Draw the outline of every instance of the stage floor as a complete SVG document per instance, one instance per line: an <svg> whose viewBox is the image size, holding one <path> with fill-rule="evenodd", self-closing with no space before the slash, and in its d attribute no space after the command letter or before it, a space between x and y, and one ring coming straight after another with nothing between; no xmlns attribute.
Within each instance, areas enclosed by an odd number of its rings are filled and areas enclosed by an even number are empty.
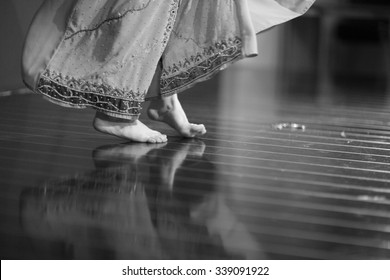
<svg viewBox="0 0 390 280"><path fill-rule="evenodd" d="M182 103L191 121L205 124L209 133L198 139L182 139L166 126L141 118L148 125L169 134L169 143L159 145L131 143L95 132L91 125L94 112L90 110L73 110L53 105L35 94L20 94L16 92L0 97L0 259L390 259L390 95L383 89L362 86L356 82L348 85L318 85L314 80L245 68L238 65L181 95Z"/></svg>

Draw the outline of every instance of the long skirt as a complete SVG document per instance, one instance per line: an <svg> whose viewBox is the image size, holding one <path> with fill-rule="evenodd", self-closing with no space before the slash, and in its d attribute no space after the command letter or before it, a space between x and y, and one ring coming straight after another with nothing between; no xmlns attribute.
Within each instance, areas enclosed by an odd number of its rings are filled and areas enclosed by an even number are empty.
<svg viewBox="0 0 390 280"><path fill-rule="evenodd" d="M45 96L49 100L60 105L76 108L91 107L110 116L132 120L139 116L142 103L148 98L159 97L175 94L211 77L216 73L237 60L258 54L255 35L268 28L299 16L306 12L315 0L111 0L45 0L33 19L25 43L23 55L23 80L30 89ZM147 92L156 73L158 73L159 90Z"/></svg>

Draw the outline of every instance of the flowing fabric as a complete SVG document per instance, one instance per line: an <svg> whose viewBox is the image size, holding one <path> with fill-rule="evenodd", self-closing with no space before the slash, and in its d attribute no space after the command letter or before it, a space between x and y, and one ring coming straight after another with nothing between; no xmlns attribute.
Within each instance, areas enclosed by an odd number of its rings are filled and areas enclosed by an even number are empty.
<svg viewBox="0 0 390 280"><path fill-rule="evenodd" d="M23 56L23 78L27 86L57 104L77 108L91 107L110 116L133 120L139 116L142 102L157 95L169 95L181 92L199 82L208 79L231 63L247 56L255 55L257 51L253 38L255 34L303 14L312 5L315 0L140 0L46 0L39 9L31 25L26 41ZM161 67L160 74L160 91L147 93L157 67ZM245 53L245 46L250 46L251 53Z"/></svg>

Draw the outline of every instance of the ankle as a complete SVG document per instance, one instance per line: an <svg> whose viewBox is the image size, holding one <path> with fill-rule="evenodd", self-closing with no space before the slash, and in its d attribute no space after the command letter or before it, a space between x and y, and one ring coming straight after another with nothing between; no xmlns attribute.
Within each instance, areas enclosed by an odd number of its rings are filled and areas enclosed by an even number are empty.
<svg viewBox="0 0 390 280"><path fill-rule="evenodd" d="M154 102L151 103L149 107L149 110L154 110L158 112L159 113L165 113L170 111L174 108L174 104L172 100L162 100L161 98L161 100Z"/></svg>

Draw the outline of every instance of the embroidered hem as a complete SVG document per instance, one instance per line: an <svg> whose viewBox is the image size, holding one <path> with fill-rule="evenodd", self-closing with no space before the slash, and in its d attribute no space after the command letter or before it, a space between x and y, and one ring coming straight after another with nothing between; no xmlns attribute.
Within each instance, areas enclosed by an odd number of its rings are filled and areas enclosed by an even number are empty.
<svg viewBox="0 0 390 280"><path fill-rule="evenodd" d="M82 109L89 107L93 108L106 114L114 117L128 119L132 120L140 115L142 101L144 101L143 94L131 92L126 93L123 91L117 89L113 89L104 85L96 85L86 82L82 82L75 79L63 78L59 75L46 71L39 79L37 86L37 91L43 95L52 102L62 106ZM124 96L129 96L130 98L124 98ZM138 100L134 99L138 96Z"/></svg>
<svg viewBox="0 0 390 280"><path fill-rule="evenodd" d="M184 60L184 62L180 62L178 65L174 64L173 66L163 70L160 81L161 93L164 96L175 94L193 86L195 83L207 80L214 76L218 72L237 60L242 58L242 53L241 49L242 45L241 39L237 37L238 38L225 40L215 44L215 47L205 48L203 52ZM196 64L193 66L188 66L192 64Z"/></svg>
<svg viewBox="0 0 390 280"><path fill-rule="evenodd" d="M88 107L93 108L107 115L117 118L133 120L138 118L142 109L141 104L146 100L152 99L153 97L145 98L146 93L119 90L102 84L95 84L69 77L64 77L60 74L46 70L40 77L37 84L37 91L42 94L53 103L66 107L83 109ZM226 40L216 43L214 47L205 48L203 52L170 67L164 69L160 79L161 95L167 96L181 92L193 86L198 82L202 82L211 78L221 70L225 69L229 65L242 58L242 54L241 49L242 43L240 38Z"/></svg>

